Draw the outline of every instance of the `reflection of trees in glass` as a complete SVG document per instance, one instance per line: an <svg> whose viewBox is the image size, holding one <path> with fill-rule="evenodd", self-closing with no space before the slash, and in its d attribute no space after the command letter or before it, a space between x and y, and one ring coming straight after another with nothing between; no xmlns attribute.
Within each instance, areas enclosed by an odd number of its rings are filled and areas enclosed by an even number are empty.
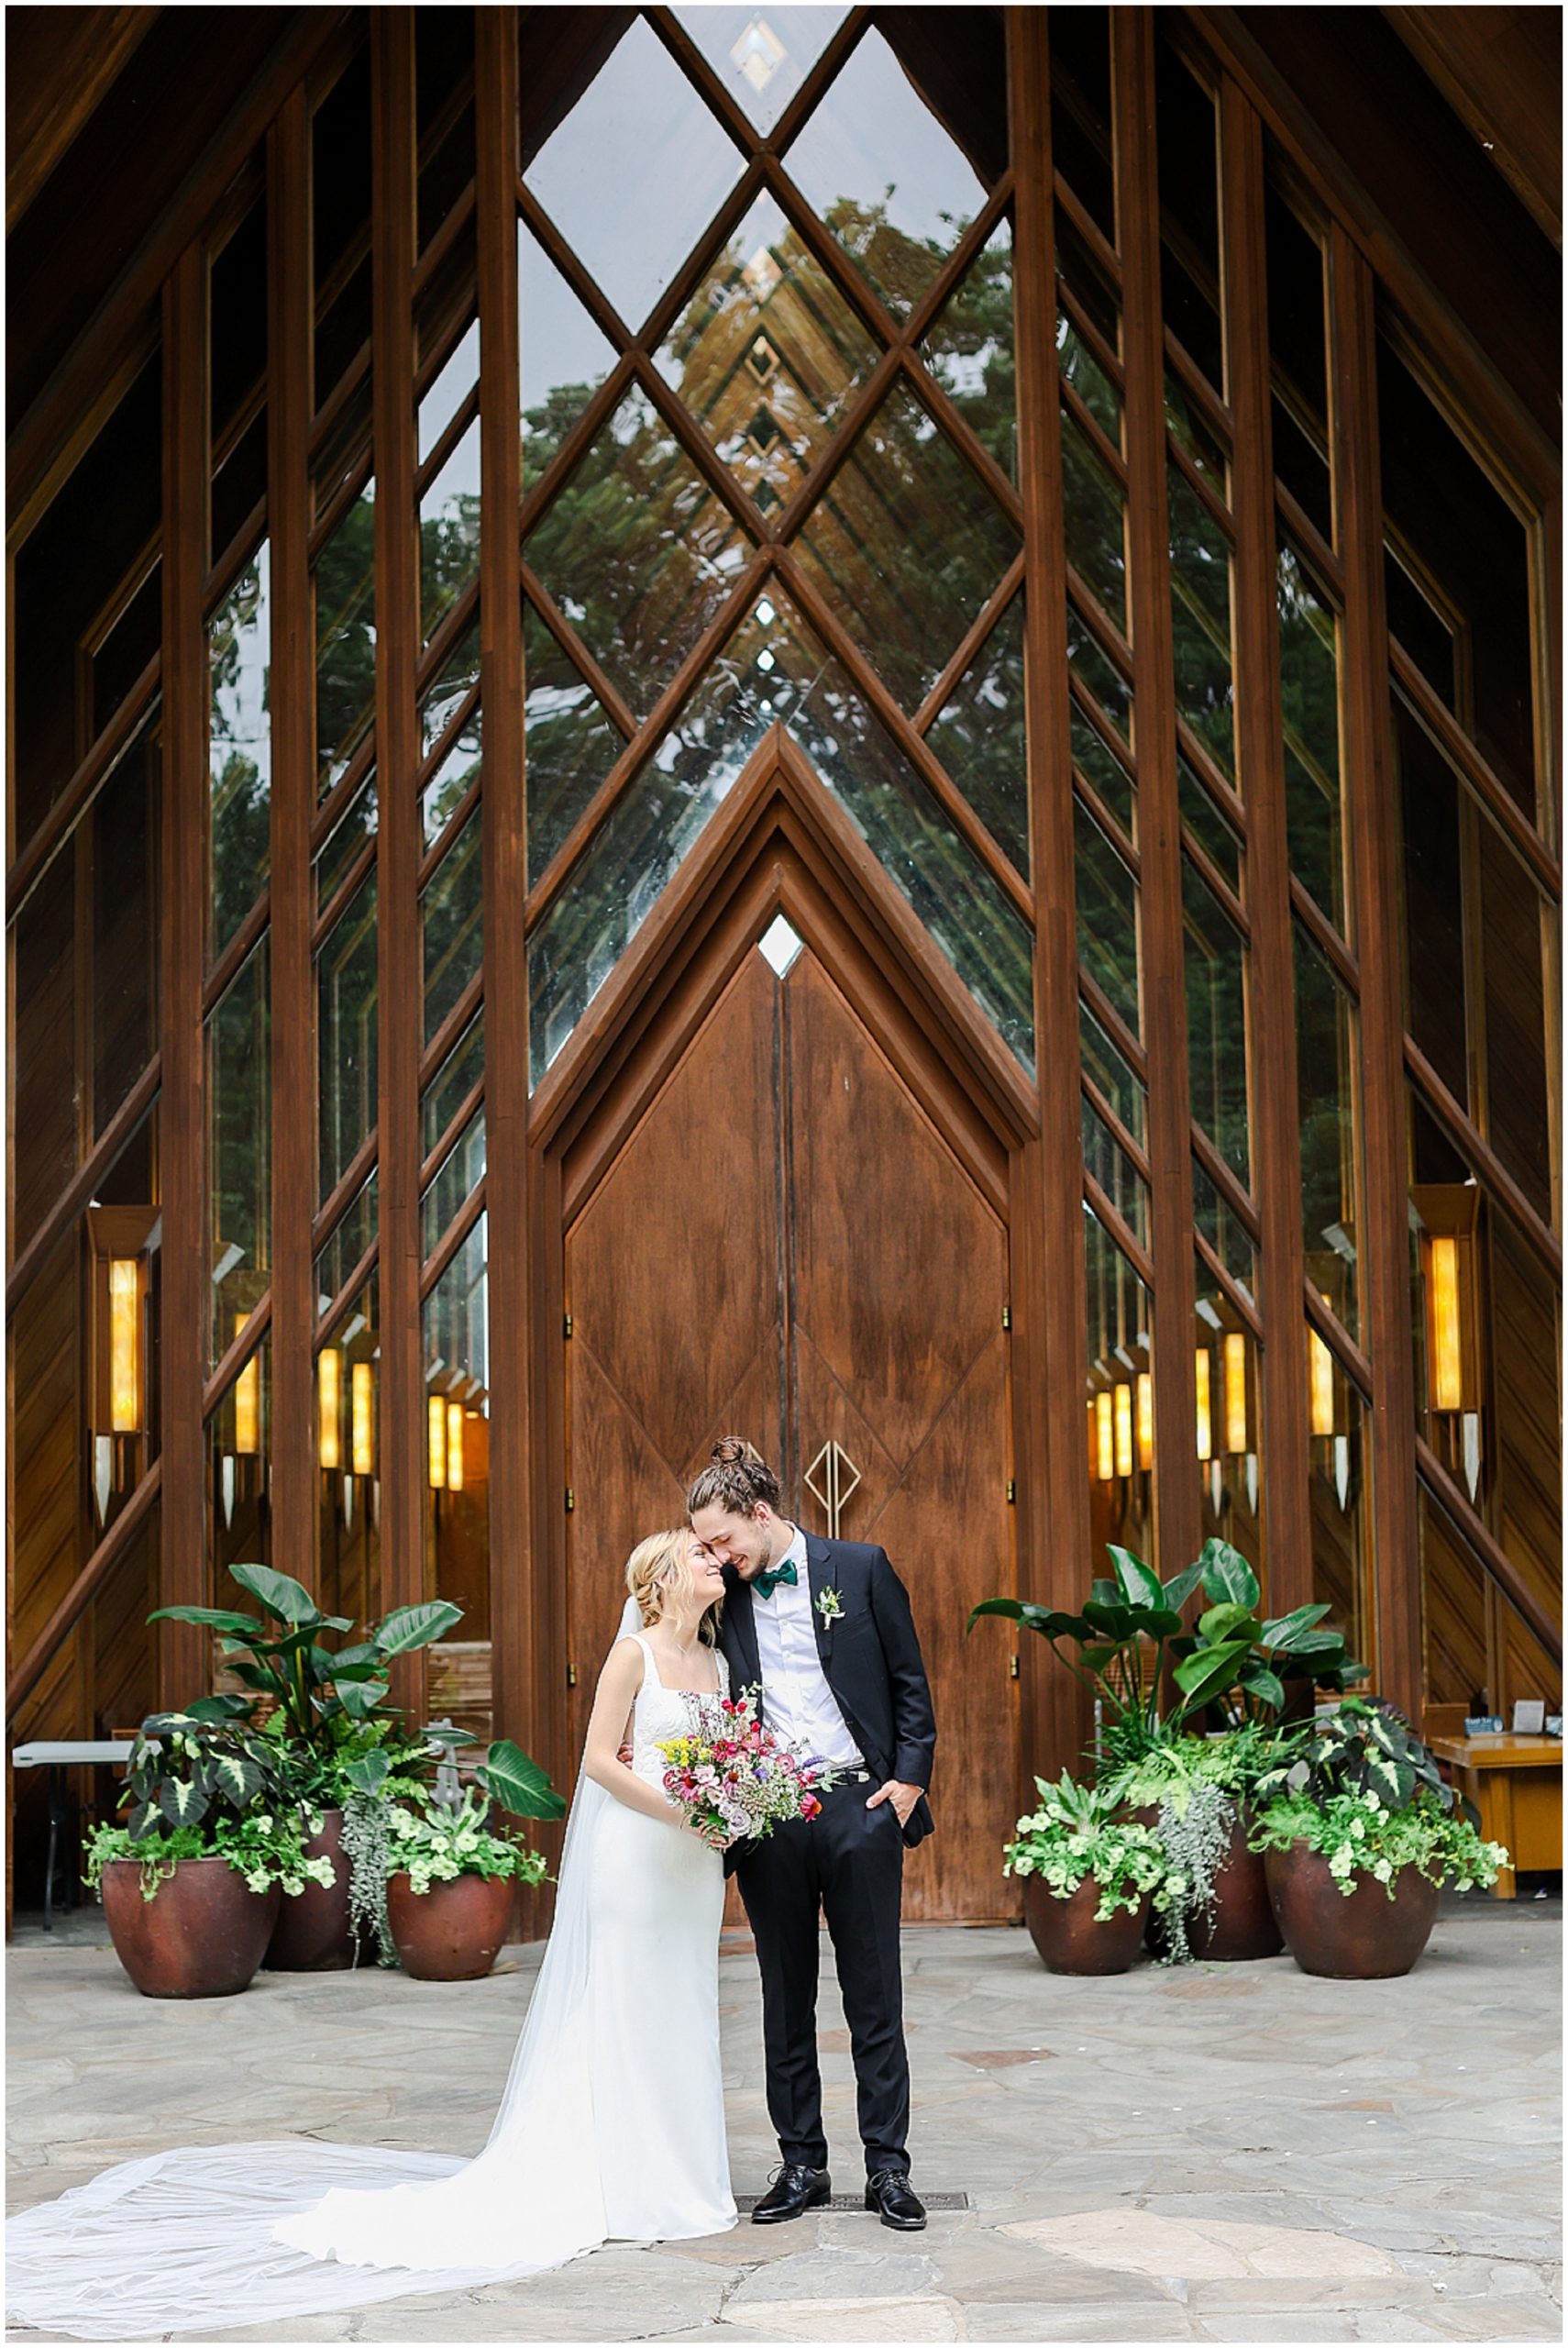
<svg viewBox="0 0 1568 2348"><path fill-rule="evenodd" d="M1355 1218L1352 1167L1351 1017L1349 1002L1328 964L1307 939L1298 924L1294 924L1296 996L1303 1227L1308 1255L1332 1257L1329 1232L1337 1227L1353 1236ZM1352 1334L1357 1330L1353 1266L1341 1256L1332 1303Z"/></svg>
<svg viewBox="0 0 1568 2348"><path fill-rule="evenodd" d="M1339 715L1335 618L1328 605L1315 593L1293 548L1286 542L1278 551L1277 585L1287 821L1291 863L1320 908L1343 930L1345 908L1340 830Z"/></svg>
<svg viewBox="0 0 1568 2348"><path fill-rule="evenodd" d="M988 636L976 660L929 729L927 738L954 781L1024 878L1030 873L1024 696L1023 598L1020 593Z"/></svg>
<svg viewBox="0 0 1568 2348"><path fill-rule="evenodd" d="M1016 482L1017 467L1012 250L1010 224L1004 219L981 249L921 343L921 356L996 462Z"/></svg>
<svg viewBox="0 0 1568 2348"><path fill-rule="evenodd" d="M1204 742L1225 776L1233 781L1235 772L1231 637L1231 564L1228 540L1175 463L1167 467L1168 482L1175 684L1176 708Z"/></svg>
<svg viewBox="0 0 1568 2348"><path fill-rule="evenodd" d="M427 1045L480 966L482 952L480 922L482 897L482 810L476 807L437 867L421 896L425 1039Z"/></svg>
<svg viewBox="0 0 1568 2348"><path fill-rule="evenodd" d="M269 935L265 930L207 1020L208 1179L209 1182L213 1323L210 1333L209 1364L215 1361L234 1334L236 1312L248 1311L260 1299L271 1261L271 1108Z"/></svg>
<svg viewBox="0 0 1568 2348"><path fill-rule="evenodd" d="M377 1117L377 873L372 866L317 955L318 1116L320 1193L327 1197Z"/></svg>
<svg viewBox="0 0 1568 2348"><path fill-rule="evenodd" d="M264 543L255 559L245 567L208 624L210 736L209 748L212 914L210 937L212 954L220 953L267 882L270 841L270 769L268 548Z"/></svg>
<svg viewBox="0 0 1568 2348"><path fill-rule="evenodd" d="M428 642L440 619L477 574L480 560L480 502L479 484L479 426L476 419L425 493L419 516L421 624L424 639Z"/></svg>
<svg viewBox="0 0 1568 2348"><path fill-rule="evenodd" d="M537 880L624 748L623 738L583 679L530 605L525 605L525 636L527 852L529 882Z"/></svg>
<svg viewBox="0 0 1568 2348"><path fill-rule="evenodd" d="M315 570L316 665L316 730L318 795L323 795L346 769L350 752L373 716L375 690L374 482L359 494L319 553Z"/></svg>
<svg viewBox="0 0 1568 2348"><path fill-rule="evenodd" d="M1185 962L1191 1105L1193 1114L1243 1184L1249 1182L1244 941L1188 859L1182 858L1182 884L1186 945Z"/></svg>

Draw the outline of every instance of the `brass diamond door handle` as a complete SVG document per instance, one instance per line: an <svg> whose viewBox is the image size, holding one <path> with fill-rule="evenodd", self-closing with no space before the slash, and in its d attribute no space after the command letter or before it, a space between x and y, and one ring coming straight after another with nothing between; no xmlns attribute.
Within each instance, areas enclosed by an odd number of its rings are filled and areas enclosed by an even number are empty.
<svg viewBox="0 0 1568 2348"><path fill-rule="evenodd" d="M825 1442L805 1473L804 1482L826 1512L828 1537L838 1538L843 1511L862 1479L860 1472L835 1438Z"/></svg>

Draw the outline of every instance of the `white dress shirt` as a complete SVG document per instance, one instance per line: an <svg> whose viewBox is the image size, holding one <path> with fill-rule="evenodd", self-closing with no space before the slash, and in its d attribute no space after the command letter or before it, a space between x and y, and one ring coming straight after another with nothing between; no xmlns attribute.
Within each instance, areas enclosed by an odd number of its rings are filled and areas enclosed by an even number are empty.
<svg viewBox="0 0 1568 2348"><path fill-rule="evenodd" d="M795 1563L798 1582L779 1582L766 1598L753 1586L751 1595L767 1723L774 1734L803 1754L845 1769L866 1766L823 1673L816 1642L804 1534L798 1525L789 1548L774 1564Z"/></svg>

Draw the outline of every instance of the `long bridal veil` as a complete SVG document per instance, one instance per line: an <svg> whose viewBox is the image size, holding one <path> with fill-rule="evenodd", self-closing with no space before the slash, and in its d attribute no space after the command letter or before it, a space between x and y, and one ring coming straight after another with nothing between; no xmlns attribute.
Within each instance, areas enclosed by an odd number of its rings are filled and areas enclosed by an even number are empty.
<svg viewBox="0 0 1568 2348"><path fill-rule="evenodd" d="M581 1773L568 1819L552 1930L489 2140L474 2158L294 2140L180 2146L126 2163L7 2221L6 2299L11 2313L41 2330L116 2341L217 2330L337 2310L407 2294L471 2288L559 2265L606 2238L588 2045L591 1877L594 1838L613 1796ZM638 1626L636 1605L628 1599L618 1636Z"/></svg>

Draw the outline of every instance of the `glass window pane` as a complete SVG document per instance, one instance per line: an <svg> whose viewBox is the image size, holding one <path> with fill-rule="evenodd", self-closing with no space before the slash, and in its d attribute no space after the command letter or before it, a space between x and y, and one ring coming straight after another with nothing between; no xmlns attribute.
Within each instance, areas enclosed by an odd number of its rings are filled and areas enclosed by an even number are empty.
<svg viewBox="0 0 1568 2348"><path fill-rule="evenodd" d="M1309 1437L1309 1487L1314 1602L1330 1606L1323 1627L1339 1629L1352 1655L1364 1660L1370 1645L1370 1540L1366 1413L1362 1399L1315 1328L1306 1326Z"/></svg>
<svg viewBox="0 0 1568 2348"><path fill-rule="evenodd" d="M890 392L804 523L798 544L801 566L905 709L912 712L927 694L969 625L988 602L1018 546L1018 532L907 387L900 383Z"/></svg>
<svg viewBox="0 0 1568 2348"><path fill-rule="evenodd" d="M427 1258L433 1255L441 1239L486 1170L485 1117L482 1103L475 1112L424 1192L421 1204L423 1252Z"/></svg>
<svg viewBox="0 0 1568 2348"><path fill-rule="evenodd" d="M460 1105L483 1073L483 1004L467 1024L425 1090L422 1102L423 1152L427 1156L438 1144Z"/></svg>
<svg viewBox="0 0 1568 2348"><path fill-rule="evenodd" d="M424 639L427 642L444 614L477 574L480 559L480 428L477 415L422 496L419 506L421 622Z"/></svg>
<svg viewBox="0 0 1568 2348"><path fill-rule="evenodd" d="M1120 393L1065 312L1057 313L1056 339L1059 370L1064 382L1071 386L1118 451L1122 448L1122 413Z"/></svg>
<svg viewBox="0 0 1568 2348"><path fill-rule="evenodd" d="M1067 648L1071 669L1119 730L1125 743L1131 741L1132 701L1132 687L1110 659L1069 598L1067 604Z"/></svg>
<svg viewBox="0 0 1568 2348"><path fill-rule="evenodd" d="M226 1570L232 1562L272 1564L269 1492L271 1453L271 1337L265 1334L206 1420L208 1557L210 1602L250 1611ZM218 1351L226 1349L245 1315L236 1308L223 1316Z"/></svg>
<svg viewBox="0 0 1568 2348"><path fill-rule="evenodd" d="M209 958L215 961L266 884L270 868L270 727L268 684L271 646L269 593L271 548L265 540L208 621L211 908Z"/></svg>
<svg viewBox="0 0 1568 2348"><path fill-rule="evenodd" d="M455 1627L480 1667L488 1659L472 1652L472 1643L489 1639L489 1505L488 1217L482 1213L422 1307L427 1425L425 1469L426 1553L431 1567L430 1594L462 1607L464 1619Z"/></svg>
<svg viewBox="0 0 1568 2348"><path fill-rule="evenodd" d="M1080 998L1079 1006L1080 1055L1083 1069L1092 1079L1140 1147L1147 1146L1147 1090L1115 1043Z"/></svg>
<svg viewBox="0 0 1568 2348"><path fill-rule="evenodd" d="M1021 593L991 631L974 663L931 726L927 737L949 774L1024 879L1029 875L1029 817L1025 740L1023 599Z"/></svg>
<svg viewBox="0 0 1568 2348"><path fill-rule="evenodd" d="M591 395L615 364L615 351L523 221L516 231L520 314L520 406L523 444L523 487L525 494L541 477Z"/></svg>
<svg viewBox="0 0 1568 2348"><path fill-rule="evenodd" d="M1155 37L1155 110L1158 180L1162 226L1161 288L1164 320L1218 391L1225 389L1220 291L1219 185L1214 105L1161 33Z"/></svg>
<svg viewBox="0 0 1568 2348"><path fill-rule="evenodd" d="M1248 1133L1244 940L1188 858L1182 858L1182 872L1191 1112L1243 1185L1250 1182Z"/></svg>
<svg viewBox="0 0 1568 2348"><path fill-rule="evenodd" d="M1203 1535L1230 1541L1263 1576L1264 1567L1257 1349L1251 1334L1224 1293L1215 1288L1199 1260L1196 1343L1197 1413L1196 1447L1199 1464Z"/></svg>
<svg viewBox="0 0 1568 2348"><path fill-rule="evenodd" d="M315 1359L319 1569L318 1598L323 1608L361 1624L376 1620L382 1611L380 1588L380 1335L378 1276L373 1272Z"/></svg>
<svg viewBox="0 0 1568 2348"><path fill-rule="evenodd" d="M319 848L314 860L315 912L317 916L324 913L368 840L376 837L378 821L378 803L375 770L372 766Z"/></svg>
<svg viewBox="0 0 1568 2348"><path fill-rule="evenodd" d="M317 999L319 1197L326 1200L377 1120L377 873L372 866L316 954Z"/></svg>
<svg viewBox="0 0 1568 2348"><path fill-rule="evenodd" d="M1360 1335L1359 1284L1356 1265L1356 1102L1355 1023L1352 1000L1297 922L1294 932L1303 1224L1307 1273L1351 1335Z"/></svg>
<svg viewBox="0 0 1568 2348"><path fill-rule="evenodd" d="M370 334L371 293L369 252L372 160L372 99L369 40L363 40L312 119L312 210L315 311L315 392L318 411Z"/></svg>
<svg viewBox="0 0 1568 2348"><path fill-rule="evenodd" d="M478 383L480 359L480 326L476 317L458 341L418 404L416 460L421 466L428 460L439 440Z"/></svg>
<svg viewBox="0 0 1568 2348"><path fill-rule="evenodd" d="M1082 803L1075 795L1075 873L1079 959L1085 970L1097 981L1133 1034L1141 1035L1141 966L1138 890L1134 878Z"/></svg>
<svg viewBox="0 0 1568 2348"><path fill-rule="evenodd" d="M657 356L660 373L692 411L747 494L766 515L786 504L834 435L851 397L876 363L877 346L769 192L763 192L714 260Z"/></svg>
<svg viewBox="0 0 1568 2348"><path fill-rule="evenodd" d="M1054 163L1111 245L1116 239L1111 113L1109 7L1076 6L1053 9L1049 18L1052 152Z"/></svg>
<svg viewBox="0 0 1568 2348"><path fill-rule="evenodd" d="M1231 651L1231 548L1228 538L1175 461L1167 467L1176 699L1178 711L1203 742L1228 780L1235 781Z"/></svg>
<svg viewBox="0 0 1568 2348"><path fill-rule="evenodd" d="M1328 439L1326 284L1323 249L1276 188L1272 176L1265 184L1264 216L1266 255L1268 327L1273 378L1274 461L1277 475L1295 494L1331 544L1333 534ZM1264 131L1265 146L1276 153L1271 135Z"/></svg>
<svg viewBox="0 0 1568 2348"><path fill-rule="evenodd" d="M1191 1164L1195 1228L1209 1243L1222 1264L1248 1297L1255 1296L1256 1285L1254 1249L1248 1231L1202 1165L1194 1157Z"/></svg>
<svg viewBox="0 0 1568 2348"><path fill-rule="evenodd" d="M844 6L778 5L771 0L765 15L747 6L679 6L673 12L760 134L771 131L847 11Z"/></svg>
<svg viewBox="0 0 1568 2348"><path fill-rule="evenodd" d="M162 745L160 705L155 702L93 800L86 822L92 866L92 1132L97 1140L146 1068L157 1043L159 995L158 856ZM18 1047L13 1061L19 1091L25 1062L18 1002ZM22 1119L13 1124L14 1146L20 1160ZM72 858L62 855L59 860L68 876ZM53 1030L59 1039L70 1032L62 1024Z"/></svg>
<svg viewBox="0 0 1568 2348"><path fill-rule="evenodd" d="M862 38L789 152L786 167L822 218L894 312L907 312L915 306L983 202L985 190L967 160L923 103L882 33L873 28Z"/></svg>
<svg viewBox="0 0 1568 2348"><path fill-rule="evenodd" d="M1032 1062L1032 959L1027 930L823 645L780 594L763 598L707 674L679 721L591 842L529 945L535 1081L543 1075L770 724L786 725L984 1010L1026 1068Z"/></svg>
<svg viewBox="0 0 1568 2348"><path fill-rule="evenodd" d="M1121 487L1109 471L1073 416L1064 409L1062 426L1064 526L1068 561L1122 635L1127 634L1125 504Z"/></svg>
<svg viewBox="0 0 1568 2348"><path fill-rule="evenodd" d="M325 1313L352 1275L379 1230L378 1175L373 1168L335 1224L331 1235L314 1258L317 1314Z"/></svg>
<svg viewBox="0 0 1568 2348"><path fill-rule="evenodd" d="M637 17L563 124L547 139L525 171L526 183L630 328L638 328L742 172L742 157L645 20ZM525 32L523 71L529 70Z"/></svg>
<svg viewBox="0 0 1568 2348"><path fill-rule="evenodd" d="M1012 231L1010 219L1001 219L919 345L921 356L993 459L1012 479L1017 480Z"/></svg>
<svg viewBox="0 0 1568 2348"><path fill-rule="evenodd" d="M1086 1172L1094 1179L1145 1248L1149 1244L1149 1189L1115 1136L1086 1096L1080 1095L1082 1144Z"/></svg>
<svg viewBox="0 0 1568 2348"><path fill-rule="evenodd" d="M1177 761L1178 797L1185 832L1203 849L1238 896L1242 892L1243 847L1207 786L1178 751Z"/></svg>
<svg viewBox="0 0 1568 2348"><path fill-rule="evenodd" d="M1135 837L1135 811L1133 788L1130 775L1107 746L1101 734L1075 703L1071 709L1070 726L1073 764L1079 774L1089 783L1132 839Z"/></svg>
<svg viewBox="0 0 1568 2348"><path fill-rule="evenodd" d="M374 483L370 481L347 512L320 553L315 569L317 793L319 801L346 770L351 753L373 719L375 698Z"/></svg>
<svg viewBox="0 0 1568 2348"><path fill-rule="evenodd" d="M480 968L482 952L482 809L476 806L421 892L420 906L424 985L424 1036L426 1046Z"/></svg>
<svg viewBox="0 0 1568 2348"><path fill-rule="evenodd" d="M205 1021L208 1126L208 1176L211 1213L208 1266L211 1278L207 1368L214 1368L242 1318L259 1302L269 1285L271 1260L271 1109L269 935L265 931Z"/></svg>
<svg viewBox="0 0 1568 2348"><path fill-rule="evenodd" d="M1187 394L1173 367L1167 362L1165 379L1165 412L1168 430L1190 458L1220 500L1229 504L1230 452L1226 443L1209 426L1197 402Z"/></svg>
<svg viewBox="0 0 1568 2348"><path fill-rule="evenodd" d="M1158 1570L1154 1500L1153 1307L1150 1293L1087 1203L1083 1209L1087 1283L1088 1389L1086 1416L1093 1572L1101 1570L1109 1542L1124 1545Z"/></svg>
<svg viewBox="0 0 1568 2348"><path fill-rule="evenodd" d="M1287 830L1292 868L1342 936L1352 937L1343 848L1338 692L1338 618L1287 539L1282 539L1278 555L1277 580Z"/></svg>
<svg viewBox="0 0 1568 2348"><path fill-rule="evenodd" d="M530 885L537 880L611 770L625 744L581 675L527 601L524 604L525 704L527 858Z"/></svg>
<svg viewBox="0 0 1568 2348"><path fill-rule="evenodd" d="M451 724L460 705L479 684L480 670L480 626L476 616L418 702L422 759L427 758Z"/></svg>
<svg viewBox="0 0 1568 2348"><path fill-rule="evenodd" d="M422 825L425 848L432 847L480 773L482 762L482 709L477 701L424 786L422 796Z"/></svg>
<svg viewBox="0 0 1568 2348"><path fill-rule="evenodd" d="M525 551L534 570L634 709L644 714L722 604L749 557L750 547L725 506L713 495L640 389L631 392L531 533Z"/></svg>

